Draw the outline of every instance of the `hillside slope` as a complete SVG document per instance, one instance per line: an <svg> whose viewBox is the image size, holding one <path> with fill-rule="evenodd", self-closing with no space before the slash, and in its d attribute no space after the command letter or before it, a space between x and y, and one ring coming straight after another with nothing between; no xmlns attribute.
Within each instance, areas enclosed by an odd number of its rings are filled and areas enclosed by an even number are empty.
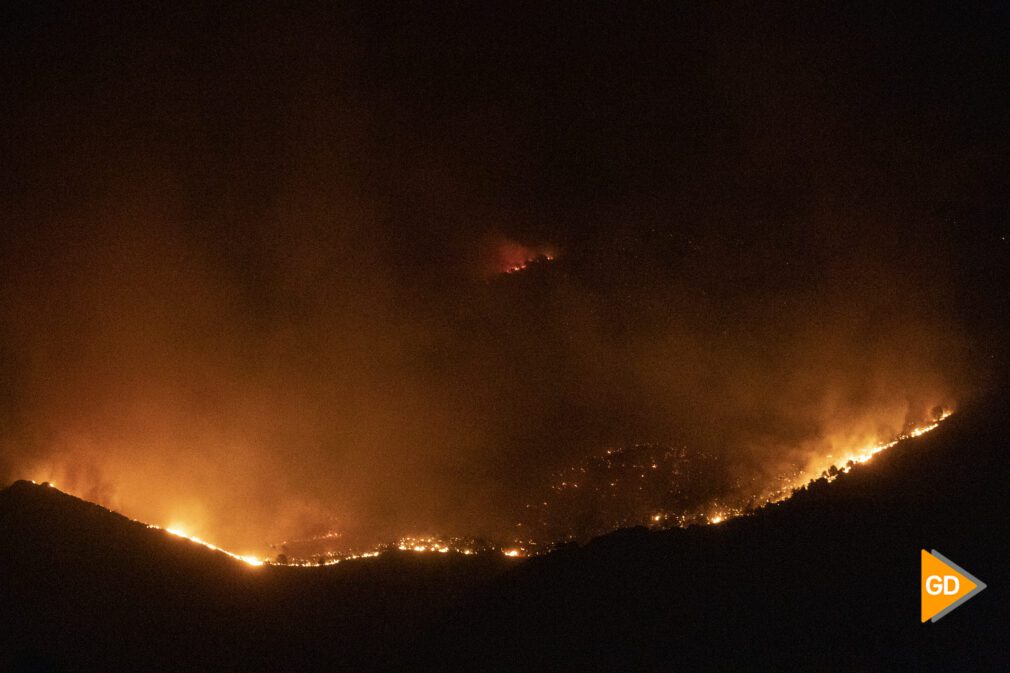
<svg viewBox="0 0 1010 673"><path fill-rule="evenodd" d="M1007 440L1005 397L996 396L952 417L931 434L899 444L832 483L819 482L785 502L726 524L655 533L642 529L620 531L579 548L532 560L501 580L452 625L427 640L420 670L468 670L478 661L482 670L663 671L1010 671L1010 645L1007 641L1008 607L1010 444ZM988 583L989 588L937 624L919 623L919 549L937 549Z"/></svg>
<svg viewBox="0 0 1010 673"><path fill-rule="evenodd" d="M1010 527L1007 522L1010 449L1003 426L1006 396L996 396L952 417L933 433L899 444L830 484L818 483L788 501L723 525L655 532L632 528L516 565L496 555L473 557L393 555L327 568L252 567L44 486L21 481L0 492L0 663L11 670L333 671L337 670L854 671L1007 671L1010 649L1005 643ZM936 548L987 582L990 588L937 624L918 623L919 548Z"/></svg>
<svg viewBox="0 0 1010 673"><path fill-rule="evenodd" d="M515 564L499 555L477 556L396 554L324 568L253 567L189 541L146 526L46 486L21 481L0 492L0 625L0 670L51 671L358 671L388 668L388 657L405 634L445 617L445 613L478 585Z"/></svg>

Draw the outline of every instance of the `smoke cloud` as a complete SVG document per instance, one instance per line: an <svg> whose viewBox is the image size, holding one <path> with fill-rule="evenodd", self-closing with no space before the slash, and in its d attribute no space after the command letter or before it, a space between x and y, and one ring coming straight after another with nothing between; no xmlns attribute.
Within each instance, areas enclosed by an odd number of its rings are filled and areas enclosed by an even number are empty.
<svg viewBox="0 0 1010 673"><path fill-rule="evenodd" d="M337 531L348 544L365 544L413 532L509 536L523 509L560 469L612 447L643 443L684 446L715 456L726 480L778 474L835 448L891 438L939 405L954 407L972 391L974 336L960 311L965 291L956 228L944 207L985 198L988 173L975 169L978 149L925 93L866 98L917 75L886 64L915 62L914 46L884 46L867 33L814 21L792 49L765 44L747 29L753 17L674 15L660 17L543 16L540 34L488 16L464 26L451 16L388 16L376 9L273 18L129 15L129 31L78 8L7 41L8 78L21 74L6 107L4 229L0 250L0 479L42 479L148 522L177 526L240 553L263 551L268 543Z"/></svg>

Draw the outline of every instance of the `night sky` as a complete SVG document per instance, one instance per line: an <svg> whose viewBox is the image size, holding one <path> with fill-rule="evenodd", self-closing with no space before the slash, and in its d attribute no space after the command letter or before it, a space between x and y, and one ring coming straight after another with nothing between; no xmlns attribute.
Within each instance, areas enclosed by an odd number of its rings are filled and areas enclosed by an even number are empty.
<svg viewBox="0 0 1010 673"><path fill-rule="evenodd" d="M17 3L2 10L0 140L0 480L42 478L147 522L185 524L208 539L237 550L332 529L361 542L423 532L504 536L559 470L607 450L642 443L685 447L709 457L722 484L775 476L837 446L893 437L938 406L957 409L1003 370L1007 341L1010 16L1005 4L898 9L698 3L503 3L498 9L452 4L220 7L180 2L168 6Z"/></svg>

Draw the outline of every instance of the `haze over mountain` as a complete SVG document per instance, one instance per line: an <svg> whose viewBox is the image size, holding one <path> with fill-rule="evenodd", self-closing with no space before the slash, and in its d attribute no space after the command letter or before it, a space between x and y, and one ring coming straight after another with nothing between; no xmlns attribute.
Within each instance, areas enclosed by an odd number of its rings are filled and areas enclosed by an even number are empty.
<svg viewBox="0 0 1010 673"><path fill-rule="evenodd" d="M712 480L760 484L845 447L889 439L937 405L955 408L970 398L1006 331L990 310L1007 299L1007 189L1005 7L758 5L695 3L483 6L389 6L374 1L218 8L199 2L116 8L90 2L12 2L2 28L0 296L0 479L45 481L148 522L186 528L235 552L264 554L277 541L334 532L354 546L422 532L503 537L559 472L609 450L654 443L717 457Z"/></svg>
<svg viewBox="0 0 1010 673"><path fill-rule="evenodd" d="M0 8L0 487L0 564L0 662L20 671L587 671L1007 671L1007 411L1010 398L1010 7L1009 3L629 2L385 3L380 0L229 4L11 0ZM916 620L915 569L921 548L938 549L991 586L936 625ZM853 470L746 517L823 473L831 477Z"/></svg>

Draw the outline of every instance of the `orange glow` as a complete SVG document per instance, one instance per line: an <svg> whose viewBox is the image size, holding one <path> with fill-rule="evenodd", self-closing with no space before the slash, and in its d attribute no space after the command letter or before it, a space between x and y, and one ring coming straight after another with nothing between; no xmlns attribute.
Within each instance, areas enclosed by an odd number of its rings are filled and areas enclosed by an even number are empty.
<svg viewBox="0 0 1010 673"><path fill-rule="evenodd" d="M824 479L829 482L833 481L841 474L849 473L855 465L869 462L877 455L904 440L919 437L937 428L941 423L952 415L953 411L949 409L944 409L933 422L916 426L888 441L874 443L845 451L840 459L831 454L815 456L804 470L796 474L779 488L772 491L763 499L762 504L780 502L788 498L796 491L819 479Z"/></svg>
<svg viewBox="0 0 1010 673"><path fill-rule="evenodd" d="M928 424L915 427L894 439L886 442L874 444L853 450L844 455L841 459L834 461L834 466L837 467L838 473L845 473L850 471L854 465L867 462L881 452L895 445L905 439L920 437L936 428L951 415L952 411L945 409L935 421ZM838 475L828 475L828 481L832 480Z"/></svg>
<svg viewBox="0 0 1010 673"><path fill-rule="evenodd" d="M823 478L830 482L859 464L868 462L882 452L903 440L922 436L936 428L953 413L945 408L932 422L913 427L891 440L869 444L842 452L840 459L834 454L813 454L806 468L783 480L779 486L768 492L751 507L711 502L698 513L658 511L648 515L648 523L655 528L699 524L718 525L736 517L746 515L763 506L784 500L813 481ZM471 555L492 552L495 548L472 539L425 536L409 536L400 538L397 542L351 553L332 553L308 559L298 558L282 561L273 561L256 555L236 553L215 545L190 532L190 526L174 522L166 527L146 523L148 528L163 531L223 554L252 567L280 564L299 567L312 567L334 565L344 561L373 558L390 551L399 552ZM499 548L500 554L510 558L519 558L541 553L537 541L513 539L516 546ZM563 481L560 487L578 489L577 482ZM56 489L54 481L32 481ZM321 538L340 538L340 533L329 532ZM610 488L619 487L618 481L611 481ZM607 456L618 455L614 450L607 450ZM646 467L656 469L657 463L649 463Z"/></svg>
<svg viewBox="0 0 1010 673"><path fill-rule="evenodd" d="M495 243L489 266L489 275L504 274L513 274L524 270L538 262L553 262L557 257L558 253L554 246L547 244L528 246L509 239L502 239Z"/></svg>
<svg viewBox="0 0 1010 673"><path fill-rule="evenodd" d="M162 528L158 526L149 524L148 528L162 530L172 535L183 538L217 552L223 553L232 558L252 566L256 567L264 565L264 561L251 555L240 555L230 552L197 537L189 534L178 528Z"/></svg>
<svg viewBox="0 0 1010 673"><path fill-rule="evenodd" d="M706 491L704 487L688 497L677 499L699 476L684 480L683 475L699 475L702 481L708 464L694 465L687 448L643 445L607 450L583 463L568 467L550 488L549 496L527 507L528 515L522 524L540 544L548 545L559 540L586 540L629 525L645 525L654 529L700 525L719 525L734 518L750 514L766 505L782 501L817 479L831 481L903 440L922 436L939 426L953 412L936 407L932 421L909 427L886 441L865 442L865 436L886 426L875 420L847 431L841 430L792 451L790 461L778 468L773 464L755 478L742 477L729 486L717 485ZM779 449L779 454L790 457L790 451ZM572 522L589 521L589 525Z"/></svg>

